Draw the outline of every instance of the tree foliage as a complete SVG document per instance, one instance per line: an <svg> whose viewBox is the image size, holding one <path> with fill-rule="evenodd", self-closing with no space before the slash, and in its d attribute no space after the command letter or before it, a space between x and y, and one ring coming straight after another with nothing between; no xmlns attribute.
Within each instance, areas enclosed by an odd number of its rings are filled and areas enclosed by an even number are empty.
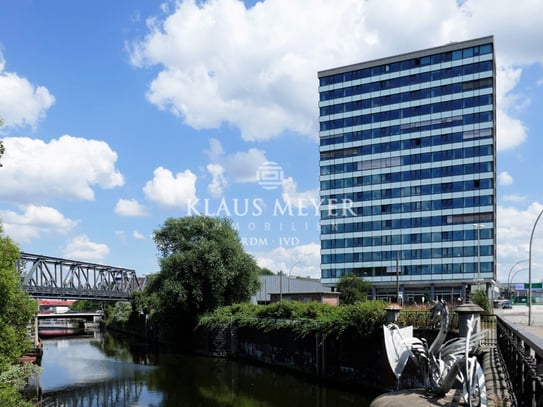
<svg viewBox="0 0 543 407"><path fill-rule="evenodd" d="M485 290L481 288L479 288L472 291L471 295L471 299L473 303L480 306L485 312L486 313L490 313L491 309L490 301L487 295Z"/></svg>
<svg viewBox="0 0 543 407"><path fill-rule="evenodd" d="M264 267L260 267L262 268L259 268L259 274L262 275L274 275L274 273L269 269Z"/></svg>
<svg viewBox="0 0 543 407"><path fill-rule="evenodd" d="M14 406L33 405L24 401L19 391L19 387L33 371L30 366L26 369L21 369L16 365L23 354L32 349L33 343L26 335L28 325L37 309L37 302L30 297L21 287L21 282L16 266L16 261L20 256L18 247L7 237L2 236L2 228L0 224L0 406Z"/></svg>
<svg viewBox="0 0 543 407"><path fill-rule="evenodd" d="M336 288L339 293L340 304L344 305L349 304L353 304L359 301L366 301L370 292L371 292L372 286L370 283L351 273L341 277L339 282L336 287Z"/></svg>
<svg viewBox="0 0 543 407"><path fill-rule="evenodd" d="M160 273L149 280L143 298L136 299L140 307L145 307L144 312L148 312L159 320L171 324L181 320L186 323L196 324L198 315L211 311L220 306L247 301L257 291L259 268L253 258L245 253L238 234L233 228L230 220L200 216L167 219L161 229L155 232L154 239L160 254Z"/></svg>
<svg viewBox="0 0 543 407"><path fill-rule="evenodd" d="M26 385L29 377L39 374L39 369L37 366L26 363L23 365L11 365L4 370L0 370L0 405L3 407L35 407L36 403L25 398L20 389Z"/></svg>
<svg viewBox="0 0 543 407"><path fill-rule="evenodd" d="M70 307L71 310L76 311L90 311L105 310L111 305L111 301L91 300L76 300Z"/></svg>
<svg viewBox="0 0 543 407"><path fill-rule="evenodd" d="M22 290L20 278L16 268L16 261L20 256L19 249L10 238L2 236L2 230L0 224L0 371L8 365L17 362L20 356L26 352L33 344L26 338L27 327L37 309L37 302L30 297L26 292Z"/></svg>

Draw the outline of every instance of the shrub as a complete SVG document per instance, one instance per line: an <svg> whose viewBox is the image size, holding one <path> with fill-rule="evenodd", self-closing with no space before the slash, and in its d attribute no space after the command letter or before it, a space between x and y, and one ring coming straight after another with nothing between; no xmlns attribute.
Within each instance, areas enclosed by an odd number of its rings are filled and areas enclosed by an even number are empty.
<svg viewBox="0 0 543 407"><path fill-rule="evenodd" d="M221 326L235 326L239 327L250 326L266 331L281 329L289 329L302 337L314 332L319 332L325 335L340 335L348 329L353 329L361 335L367 335L372 333L386 322L386 313L385 309L388 304L382 301L371 301L357 302L353 304L339 307L315 302L305 303L290 301L284 301L267 305L237 304L219 308L213 312L206 314L200 318L198 325L209 328Z"/></svg>

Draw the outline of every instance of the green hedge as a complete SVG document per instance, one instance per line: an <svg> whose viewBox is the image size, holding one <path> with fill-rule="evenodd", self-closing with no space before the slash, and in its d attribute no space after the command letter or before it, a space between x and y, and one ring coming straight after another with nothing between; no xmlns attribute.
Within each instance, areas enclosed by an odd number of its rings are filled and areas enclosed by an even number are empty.
<svg viewBox="0 0 543 407"><path fill-rule="evenodd" d="M382 301L365 301L343 306L334 306L315 302L305 303L290 301L284 301L266 305L257 305L245 303L222 307L200 318L198 326L210 328L233 326L240 327L254 327L264 331L268 331L280 329L289 329L301 336L305 336L314 332L319 332L325 335L340 335L347 330L354 330L362 335L369 335L386 323L386 308L389 304Z"/></svg>

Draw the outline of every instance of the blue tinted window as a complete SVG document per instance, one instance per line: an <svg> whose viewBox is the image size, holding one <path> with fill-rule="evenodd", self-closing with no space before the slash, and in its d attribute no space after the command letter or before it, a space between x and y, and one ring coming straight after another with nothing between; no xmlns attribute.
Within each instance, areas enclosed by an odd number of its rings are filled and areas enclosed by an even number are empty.
<svg viewBox="0 0 543 407"><path fill-rule="evenodd" d="M492 52L492 46L491 44L487 44L479 47L479 51L480 55L488 54Z"/></svg>
<svg viewBox="0 0 543 407"><path fill-rule="evenodd" d="M371 67L371 76L378 76L380 75L382 71L381 66Z"/></svg>

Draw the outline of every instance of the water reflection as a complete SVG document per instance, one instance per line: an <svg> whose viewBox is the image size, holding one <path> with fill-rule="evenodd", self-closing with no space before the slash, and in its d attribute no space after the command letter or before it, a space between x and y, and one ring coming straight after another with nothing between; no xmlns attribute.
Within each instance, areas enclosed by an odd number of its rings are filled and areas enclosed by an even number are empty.
<svg viewBox="0 0 543 407"><path fill-rule="evenodd" d="M40 379L43 393L43 406L125 407L148 406L172 407L187 406L218 406L247 407L298 406L324 407L339 406L368 406L371 399L357 393L340 391L334 388L323 387L285 371L272 369L265 366L242 363L234 361L168 353L154 354L143 346L130 342L119 342L110 337L97 334L93 337L44 340L43 372Z"/></svg>

